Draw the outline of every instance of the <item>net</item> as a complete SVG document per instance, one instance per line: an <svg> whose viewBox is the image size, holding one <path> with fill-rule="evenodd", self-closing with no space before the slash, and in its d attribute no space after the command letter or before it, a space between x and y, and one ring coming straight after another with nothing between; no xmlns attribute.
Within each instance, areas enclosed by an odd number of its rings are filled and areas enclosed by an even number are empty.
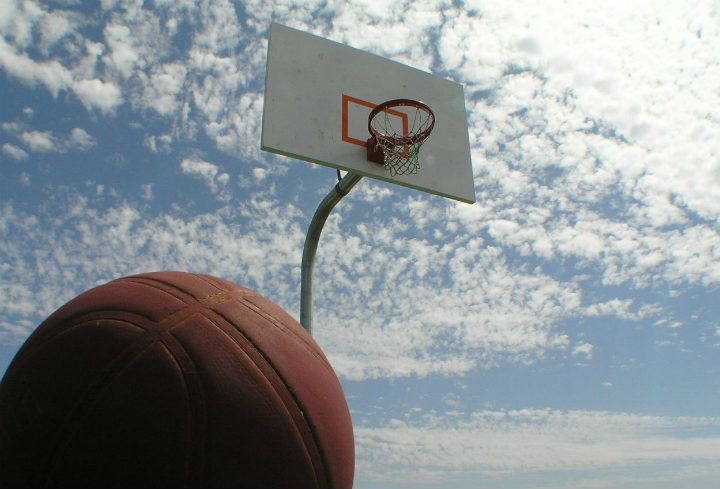
<svg viewBox="0 0 720 489"><path fill-rule="evenodd" d="M376 107L370 114L368 128L372 136L368 143L372 153L381 153L382 157L377 160L382 163L391 176L412 174L416 174L420 168L418 155L421 147L434 127L434 115L431 109L423 103L412 100L399 99L386 102ZM397 111L402 107L402 112Z"/></svg>

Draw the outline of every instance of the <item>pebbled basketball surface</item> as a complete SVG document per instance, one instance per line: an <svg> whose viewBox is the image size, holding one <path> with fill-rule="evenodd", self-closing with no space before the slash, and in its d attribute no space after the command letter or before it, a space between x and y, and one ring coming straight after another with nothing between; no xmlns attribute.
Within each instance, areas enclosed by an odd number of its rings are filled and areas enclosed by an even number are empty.
<svg viewBox="0 0 720 489"><path fill-rule="evenodd" d="M215 277L178 272L158 272L122 278L83 293L56 311L29 337L12 362L0 386L0 487L228 487L254 489L352 488L354 472L354 445L351 419L341 385L322 351L304 329L279 307L249 289Z"/></svg>

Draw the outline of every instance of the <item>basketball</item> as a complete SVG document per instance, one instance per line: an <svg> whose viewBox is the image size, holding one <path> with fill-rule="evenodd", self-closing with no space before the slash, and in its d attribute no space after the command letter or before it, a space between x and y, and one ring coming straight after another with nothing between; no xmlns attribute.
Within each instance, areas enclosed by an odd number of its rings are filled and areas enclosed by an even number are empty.
<svg viewBox="0 0 720 489"><path fill-rule="evenodd" d="M351 489L354 473L354 442L351 418L340 382L319 346L289 314L255 292L219 278L180 272L157 272L121 278L85 292L58 309L35 330L15 356L0 385L0 487L164 487L275 489Z"/></svg>

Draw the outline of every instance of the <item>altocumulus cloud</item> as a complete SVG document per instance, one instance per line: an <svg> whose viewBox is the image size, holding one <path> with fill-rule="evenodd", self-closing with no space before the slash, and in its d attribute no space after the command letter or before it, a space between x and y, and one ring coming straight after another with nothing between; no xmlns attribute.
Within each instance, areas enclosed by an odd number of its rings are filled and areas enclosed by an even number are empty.
<svg viewBox="0 0 720 489"><path fill-rule="evenodd" d="M365 477L392 487L400 487L399 482L418 484L442 481L447 484L474 480L477 484L485 478L492 480L556 471L573 473L582 470L601 470L622 467L636 467L656 483L676 472L699 475L720 474L720 418L675 418L592 411L518 410L510 411L483 411L447 414L414 410L401 419L388 420L383 426L357 428L356 433L360 466ZM682 469L663 466L677 460L678 452L683 454ZM596 487L607 487L601 478L593 482ZM699 435L709 431L715 435Z"/></svg>
<svg viewBox="0 0 720 489"><path fill-rule="evenodd" d="M30 1L0 3L0 67L8 80L49 94L58 106L72 98L88 113L88 124L74 123L62 129L43 127L31 117L3 122L2 155L30 194L47 196L46 201L3 201L0 205L0 329L6 341L20 341L50 311L89 286L129 273L172 268L217 274L253 287L296 314L303 229L314 206L330 186L305 166L259 153L267 26L275 20L450 77L465 85L478 205L464 206L363 181L327 222L316 270L317 337L345 380L457 377L501 365L528 365L547 358L598 362L603 350L567 325L585 320L634 321L638 329L656 322L675 332L700 335L689 321L674 320L672 300L689 288L715 288L720 282L720 112L718 11L711 2L572 2L407 2L358 4L343 1L311 2L159 2L154 11L141 2L101 2L91 16L66 3L57 8ZM569 473L574 487L654 487L666 480L718 477L718 420L582 410L504 410L432 412L418 408L405 416L357 426L359 480L362 484L492 485L509 474ZM138 202L116 192L105 181L48 186L32 166L35 156L78 158L102 148L101 135L90 123L124 120L126 115L142 130L140 139L160 162L165 156L183 183L193 181L213 199L209 210L197 211L174 199L164 208L163 180L137 182ZM593 385L608 395L619 391L606 376ZM709 344L718 344L715 324L703 334ZM623 480L615 471L638 469L638 477ZM186 150L204 140L213 147L190 154ZM679 344L673 335L662 346ZM563 487L557 479L544 486Z"/></svg>

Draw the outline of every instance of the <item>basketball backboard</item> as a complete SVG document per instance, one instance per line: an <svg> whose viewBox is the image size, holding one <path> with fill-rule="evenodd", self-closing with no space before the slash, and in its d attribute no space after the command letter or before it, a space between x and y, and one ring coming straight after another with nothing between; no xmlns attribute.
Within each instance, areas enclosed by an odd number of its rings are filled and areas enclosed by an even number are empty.
<svg viewBox="0 0 720 489"><path fill-rule="evenodd" d="M354 48L278 24L273 22L270 29L262 129L262 149L271 152L383 180L468 203L475 203L475 197L463 89L460 84ZM419 152L419 171L409 175L392 175L381 165L367 161L368 116L376 105L391 99L414 99L427 104L435 114L435 126ZM411 114L397 108L388 112L391 119L397 119L397 127L407 128Z"/></svg>

